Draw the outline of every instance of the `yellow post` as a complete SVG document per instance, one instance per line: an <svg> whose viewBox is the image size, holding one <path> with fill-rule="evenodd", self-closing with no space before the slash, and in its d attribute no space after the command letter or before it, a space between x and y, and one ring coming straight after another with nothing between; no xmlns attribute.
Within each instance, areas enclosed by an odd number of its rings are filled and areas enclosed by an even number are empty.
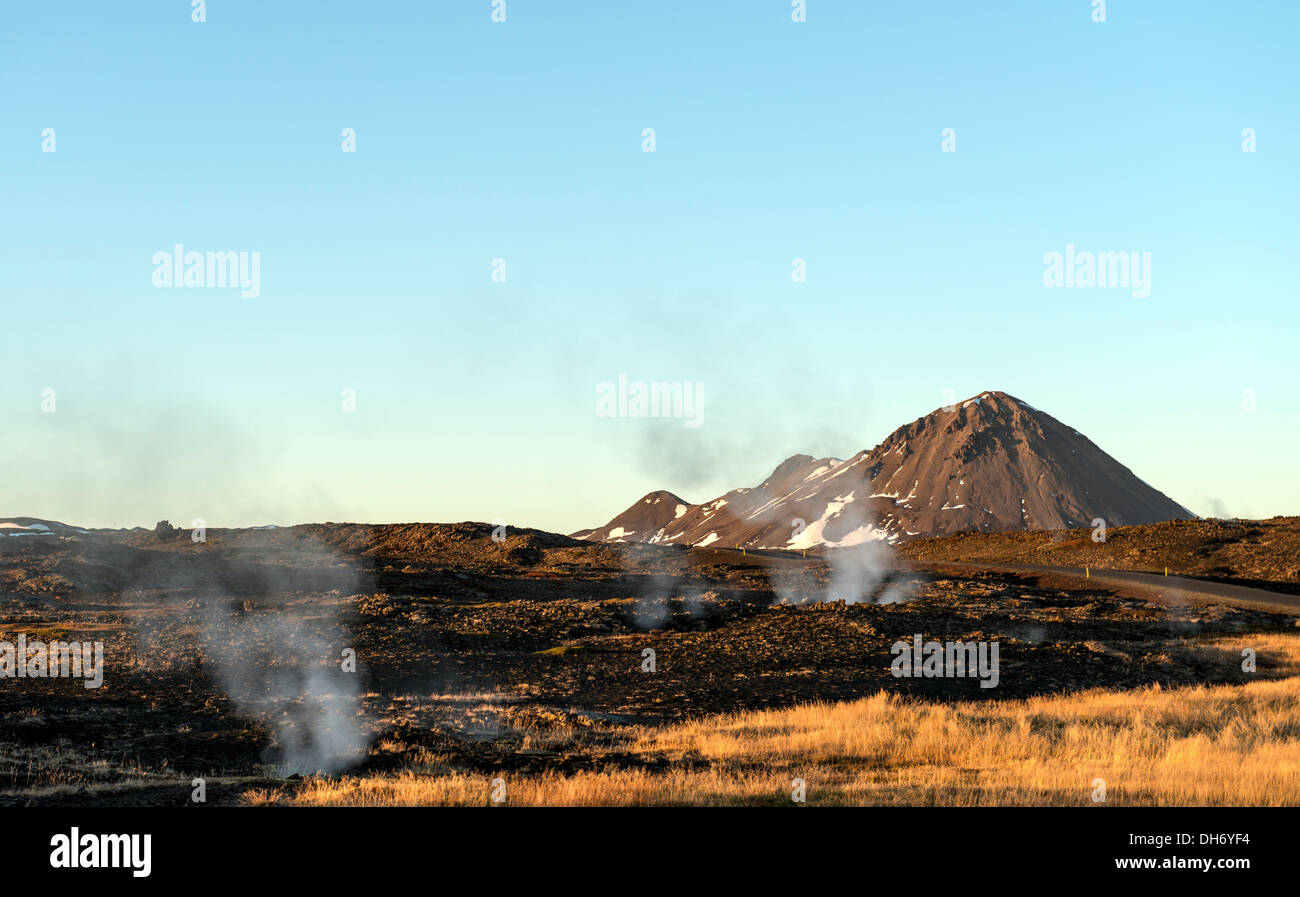
<svg viewBox="0 0 1300 897"><path fill-rule="evenodd" d="M1167 578L1168 574L1168 568L1166 565L1165 570L1165 574L1164 574Z"/></svg>
<svg viewBox="0 0 1300 897"><path fill-rule="evenodd" d="M1085 566L1085 578L1090 578L1090 571L1088 566Z"/></svg>

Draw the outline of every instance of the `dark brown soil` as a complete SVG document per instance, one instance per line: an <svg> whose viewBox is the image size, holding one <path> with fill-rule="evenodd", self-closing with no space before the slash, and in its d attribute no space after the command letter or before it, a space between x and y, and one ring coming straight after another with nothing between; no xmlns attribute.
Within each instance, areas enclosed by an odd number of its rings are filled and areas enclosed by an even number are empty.
<svg viewBox="0 0 1300 897"><path fill-rule="evenodd" d="M610 763L619 727L728 711L853 698L891 689L935 700L997 700L1072 689L1244 681L1239 652L1199 642L1294 628L1296 618L1224 607L1167 608L1093 589L1046 588L1011 574L889 571L883 584L912 598L899 604L797 603L824 595L832 573L825 557L578 542L555 534L515 530L500 544L484 524L367 526L326 524L275 531L210 531L199 545L185 532L27 538L0 547L0 638L101 640L106 644L105 683L99 690L59 679L0 679L0 803L188 803L190 776L212 777L210 803L233 802L249 784L274 781L281 748L272 734L279 706L257 713L227 698L210 629L215 619L222 637L267 641L287 623L296 636L322 638L320 655L302 662L335 668L345 648L357 651L361 715L373 748L359 769L389 769L415 750L433 751L462 768L574 768L595 762L587 751L524 751L519 730L576 726ZM983 690L976 678L900 679L890 673L891 645L916 634L943 641L998 641L1000 648L1000 685ZM781 604L770 587L773 577L797 583ZM646 648L654 652L656 671L642 671Z"/></svg>
<svg viewBox="0 0 1300 897"><path fill-rule="evenodd" d="M1104 542L1094 541L1092 528L1043 532L966 533L937 539L917 540L899 547L900 556L922 562L965 561L1029 565L1093 567L1161 573L1167 566L1170 573L1300 593L1300 517L1279 517L1268 520L1175 520L1162 523L1108 529Z"/></svg>

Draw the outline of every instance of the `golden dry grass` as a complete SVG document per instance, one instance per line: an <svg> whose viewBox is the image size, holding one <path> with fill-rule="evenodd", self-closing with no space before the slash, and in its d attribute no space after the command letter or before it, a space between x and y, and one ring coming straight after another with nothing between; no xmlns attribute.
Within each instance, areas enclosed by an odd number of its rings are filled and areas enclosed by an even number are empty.
<svg viewBox="0 0 1300 897"><path fill-rule="evenodd" d="M643 759L673 761L663 769L615 768L569 774L505 775L507 805L645 805L790 804L794 778L805 780L807 804L896 805L1093 805L1098 779L1104 780L1107 805L1300 805L1300 635L1251 635L1250 643L1268 663L1270 679L1240 685L1121 691L1101 690L1000 702L927 703L883 693L856 701L716 716L662 729L638 729L625 750ZM425 755L395 775L314 779L281 801L268 794L249 795L249 803L290 802L309 805L490 805L491 777L455 771L441 757ZM1202 644L1207 651L1236 651L1240 640Z"/></svg>

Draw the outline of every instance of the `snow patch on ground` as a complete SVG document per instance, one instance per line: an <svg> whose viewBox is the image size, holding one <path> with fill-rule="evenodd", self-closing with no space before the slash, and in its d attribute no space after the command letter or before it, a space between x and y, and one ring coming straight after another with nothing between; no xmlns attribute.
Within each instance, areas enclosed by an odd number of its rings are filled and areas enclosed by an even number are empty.
<svg viewBox="0 0 1300 897"><path fill-rule="evenodd" d="M817 520L807 525L803 532L788 541L787 547L793 549L802 549L822 545L830 547L848 547L874 541L891 541L892 537L882 530L870 524L863 525L851 531L839 540L832 540L825 537L824 532L827 525L833 520L839 517L845 508L854 501L854 492L829 501L822 516Z"/></svg>

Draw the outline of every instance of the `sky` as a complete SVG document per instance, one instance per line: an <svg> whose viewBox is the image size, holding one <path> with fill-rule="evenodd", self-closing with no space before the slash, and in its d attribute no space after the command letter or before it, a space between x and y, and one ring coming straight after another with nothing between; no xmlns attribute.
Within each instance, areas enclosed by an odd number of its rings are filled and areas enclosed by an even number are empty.
<svg viewBox="0 0 1300 897"><path fill-rule="evenodd" d="M951 400L1003 389L1076 428L1165 494L1201 515L1260 517L1300 513L1297 324L1300 5L1290 2L1110 2L1100 23L1091 0L978 3L808 0L802 23L789 0L685 3L507 0L503 23L492 0L365 4L212 0L197 23L189 0L121 4L12 2L0 8L0 321L1 516L33 515L88 526L289 524L314 521L493 521L564 532L602 523L654 488L697 501L760 482L789 454L846 457ZM1150 289L1045 285L1046 255L1067 249L1149 257ZM156 286L177 243L190 253L258 253L257 290L219 285L200 265L193 286ZM693 414L652 418L597 402L622 375L630 383L675 383L700 398Z"/></svg>

